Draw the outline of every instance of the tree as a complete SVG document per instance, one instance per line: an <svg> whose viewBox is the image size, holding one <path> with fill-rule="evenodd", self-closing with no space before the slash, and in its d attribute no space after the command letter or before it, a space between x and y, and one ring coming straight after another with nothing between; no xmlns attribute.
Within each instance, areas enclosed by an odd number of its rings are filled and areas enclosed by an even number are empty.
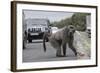
<svg viewBox="0 0 100 73"><path fill-rule="evenodd" d="M86 28L86 16L91 14L89 13L75 13L71 16L73 17L63 19L59 21L56 21L50 24L53 24L51 25L59 28L61 28L68 25L74 25L75 26L77 30L84 31Z"/></svg>
<svg viewBox="0 0 100 73"><path fill-rule="evenodd" d="M86 28L86 15L89 15L89 13L75 13L72 17L72 25L76 26L77 30L79 30L84 31Z"/></svg>
<svg viewBox="0 0 100 73"><path fill-rule="evenodd" d="M54 26L60 28L62 28L63 27L71 24L71 18L67 18L65 19L61 19L63 20L56 22L58 21L56 21L52 23L51 22L52 26Z"/></svg>

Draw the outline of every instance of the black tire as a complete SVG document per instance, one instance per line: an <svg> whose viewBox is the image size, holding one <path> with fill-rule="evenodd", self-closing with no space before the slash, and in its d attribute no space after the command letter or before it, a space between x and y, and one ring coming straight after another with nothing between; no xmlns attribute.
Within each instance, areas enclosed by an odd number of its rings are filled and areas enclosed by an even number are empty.
<svg viewBox="0 0 100 73"><path fill-rule="evenodd" d="M23 49L25 49L25 44L23 42Z"/></svg>
<svg viewBox="0 0 100 73"><path fill-rule="evenodd" d="M27 41L30 43L32 43L32 40L30 39Z"/></svg>
<svg viewBox="0 0 100 73"><path fill-rule="evenodd" d="M25 42L24 40L23 43L23 49L26 49Z"/></svg>
<svg viewBox="0 0 100 73"><path fill-rule="evenodd" d="M88 37L91 38L91 34L88 34Z"/></svg>

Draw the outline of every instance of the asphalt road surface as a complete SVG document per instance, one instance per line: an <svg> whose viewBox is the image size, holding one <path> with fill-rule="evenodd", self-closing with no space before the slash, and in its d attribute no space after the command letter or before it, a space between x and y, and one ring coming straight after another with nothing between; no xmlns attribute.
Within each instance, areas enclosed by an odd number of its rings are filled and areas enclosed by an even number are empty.
<svg viewBox="0 0 100 73"><path fill-rule="evenodd" d="M68 60L78 60L79 58L74 55L73 51L69 48L68 47L67 45L66 56L67 57L56 57L56 50L51 46L49 42L46 42L47 50L48 51L44 52L43 47L43 45L42 40L36 40L34 41L33 39L33 43L27 43L26 47L27 48L23 50L23 62L36 62L49 61L55 61ZM81 43L80 42L82 42L78 39L78 41L80 41L78 44L80 44L81 46L78 47L82 47ZM87 59L87 57L84 58ZM82 49L81 51L83 51ZM86 41L86 38L85 39Z"/></svg>

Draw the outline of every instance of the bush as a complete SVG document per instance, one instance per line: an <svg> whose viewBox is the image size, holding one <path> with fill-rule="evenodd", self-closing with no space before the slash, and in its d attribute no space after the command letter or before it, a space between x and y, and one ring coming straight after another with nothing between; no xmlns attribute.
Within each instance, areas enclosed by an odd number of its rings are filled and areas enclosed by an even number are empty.
<svg viewBox="0 0 100 73"><path fill-rule="evenodd" d="M81 31L85 31L86 29L86 15L89 15L89 13L75 13L71 16L73 17L62 19L63 20L56 22L58 21L56 21L52 23L51 22L52 26L54 26L60 28L61 28L68 25L74 25L75 26L77 30Z"/></svg>

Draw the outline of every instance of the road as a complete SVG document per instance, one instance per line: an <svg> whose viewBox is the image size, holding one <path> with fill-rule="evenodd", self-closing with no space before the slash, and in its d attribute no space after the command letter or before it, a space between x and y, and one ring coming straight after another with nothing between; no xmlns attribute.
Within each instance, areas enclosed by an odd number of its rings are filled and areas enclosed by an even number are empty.
<svg viewBox="0 0 100 73"><path fill-rule="evenodd" d="M44 52L43 47L43 45L42 40L37 40L39 41L34 40L36 41L33 40L33 43L27 43L26 48L27 46L27 48L23 50L23 62L34 62L49 61L55 61L68 60L72 60L83 59L87 59L91 58L87 55L83 57L78 56L80 57L78 57L74 56L74 55L73 51L69 48L68 49L68 45L67 48L66 53L67 51L66 56L67 57L56 57L56 50L51 46L49 42L46 42L47 50L48 51ZM85 54L87 54L86 50L82 48L86 47L86 45L83 46L82 42L84 41L80 40L78 35L74 35L77 37L75 37L78 42L76 43L75 41L75 45L77 45L78 43L78 46L74 46L79 48L78 51L81 52ZM81 36L83 34L85 36L87 36L82 33L79 33ZM88 39L85 38L85 40L91 40L87 38ZM90 47L88 48L89 50L87 51L90 51Z"/></svg>

